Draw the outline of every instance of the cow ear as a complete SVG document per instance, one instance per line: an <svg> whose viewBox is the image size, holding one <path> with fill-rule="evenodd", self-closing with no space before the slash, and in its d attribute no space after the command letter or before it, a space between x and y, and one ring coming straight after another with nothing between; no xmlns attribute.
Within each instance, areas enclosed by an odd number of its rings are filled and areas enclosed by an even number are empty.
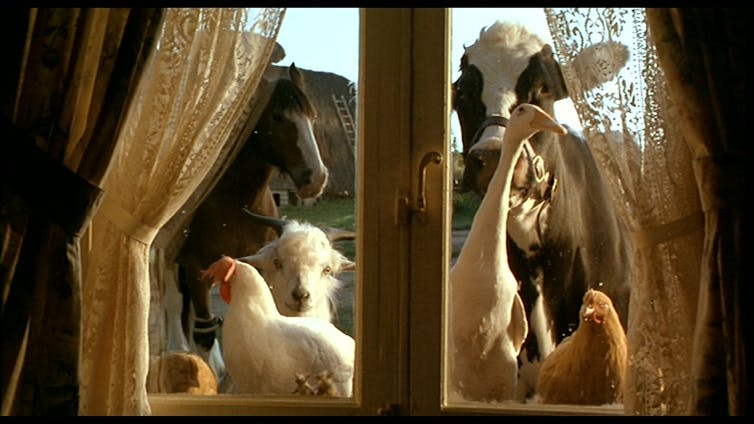
<svg viewBox="0 0 754 424"><path fill-rule="evenodd" d="M543 74L548 90L555 100L560 100L568 97L568 90L567 90L560 66L555 60L552 48L549 44L545 44L540 51L539 56L540 57Z"/></svg>
<svg viewBox="0 0 754 424"><path fill-rule="evenodd" d="M611 41L597 43L584 48L576 54L571 63L566 65L571 67L573 72L579 76L584 91L593 89L615 78L618 74L625 66L629 58L629 52L628 47L620 43Z"/></svg>

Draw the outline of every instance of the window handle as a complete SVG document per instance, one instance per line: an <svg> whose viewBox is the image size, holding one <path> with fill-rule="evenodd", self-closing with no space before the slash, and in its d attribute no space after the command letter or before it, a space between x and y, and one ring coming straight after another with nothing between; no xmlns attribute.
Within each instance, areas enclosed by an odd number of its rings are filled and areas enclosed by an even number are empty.
<svg viewBox="0 0 754 424"><path fill-rule="evenodd" d="M419 166L418 183L418 187L414 202L411 197L403 195L398 197L397 212L396 217L398 225L407 225L412 213L422 220L426 212L426 198L425 194L426 186L425 180L427 167L431 164L440 164L442 161L442 155L435 151L425 154L421 161Z"/></svg>

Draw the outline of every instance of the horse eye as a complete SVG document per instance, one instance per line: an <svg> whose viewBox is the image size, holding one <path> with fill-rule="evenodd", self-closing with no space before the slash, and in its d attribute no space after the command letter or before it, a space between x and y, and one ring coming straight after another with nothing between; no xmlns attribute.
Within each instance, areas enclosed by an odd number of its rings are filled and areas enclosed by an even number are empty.
<svg viewBox="0 0 754 424"><path fill-rule="evenodd" d="M332 268L329 266L325 266L322 272L324 276L325 275L330 275L332 272Z"/></svg>
<svg viewBox="0 0 754 424"><path fill-rule="evenodd" d="M283 266L282 262L279 258L275 258L273 261L273 263L276 269L278 269L278 270L283 268Z"/></svg>

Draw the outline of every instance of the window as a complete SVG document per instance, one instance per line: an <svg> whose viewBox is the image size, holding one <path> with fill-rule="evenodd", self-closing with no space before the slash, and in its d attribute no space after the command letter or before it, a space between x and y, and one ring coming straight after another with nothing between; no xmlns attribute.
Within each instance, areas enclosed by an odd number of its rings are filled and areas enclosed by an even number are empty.
<svg viewBox="0 0 754 424"><path fill-rule="evenodd" d="M417 206L419 164L426 153L448 151L449 106L448 11L441 9L361 9L360 27L361 45L358 117L359 139L358 151L357 226L359 231L356 311L357 372L353 399L324 401L318 399L260 398L229 396L149 395L153 414L350 414L371 415L379 413L430 414L439 412L440 386L440 322L442 291L439 285L447 268L447 237L442 230L448 217L442 206L448 204L447 159L427 165L425 184L426 214L412 212ZM409 333L423 334L422 343L409 344ZM423 256L422 260L411 260L408 253L416 251ZM400 210L399 199L405 199L408 206ZM415 394L409 411L409 393Z"/></svg>
<svg viewBox="0 0 754 424"><path fill-rule="evenodd" d="M360 47L358 93L357 202L358 254L357 287L355 305L356 372L353 399L324 400L317 398L222 396L201 397L152 394L150 400L154 414L238 414L427 415L481 413L549 414L623 414L617 409L561 406L503 405L446 402L444 345L446 334L444 317L448 302L443 284L448 278L452 250L451 223L453 184L451 141L451 67L458 66L450 57L451 12L447 9L399 9L367 8L360 11Z"/></svg>

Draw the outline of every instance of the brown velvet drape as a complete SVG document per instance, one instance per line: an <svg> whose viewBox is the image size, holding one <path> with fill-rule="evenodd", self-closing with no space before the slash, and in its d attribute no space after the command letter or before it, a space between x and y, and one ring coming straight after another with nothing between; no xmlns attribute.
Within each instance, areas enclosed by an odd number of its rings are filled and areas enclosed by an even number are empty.
<svg viewBox="0 0 754 424"><path fill-rule="evenodd" d="M747 362L747 349L751 342L751 282L748 264L744 259L744 234L748 234L745 217L751 216L745 195L748 185L744 161L750 159L751 137L743 131L749 117L747 70L749 16L740 9L685 8L681 9L647 9L647 19L661 68L666 75L668 89L682 116L685 137L693 156L693 167L705 217L705 231L698 307L692 357L692 380L688 413L695 415L749 415L750 373Z"/></svg>
<svg viewBox="0 0 754 424"><path fill-rule="evenodd" d="M78 370L80 334L81 270L80 239L97 207L102 193L98 187L108 167L122 117L151 46L161 15L160 9L11 8L3 10L0 20L6 32L6 73L1 87L2 135L0 142L0 207L0 281L2 285L2 415L76 415L78 411Z"/></svg>

